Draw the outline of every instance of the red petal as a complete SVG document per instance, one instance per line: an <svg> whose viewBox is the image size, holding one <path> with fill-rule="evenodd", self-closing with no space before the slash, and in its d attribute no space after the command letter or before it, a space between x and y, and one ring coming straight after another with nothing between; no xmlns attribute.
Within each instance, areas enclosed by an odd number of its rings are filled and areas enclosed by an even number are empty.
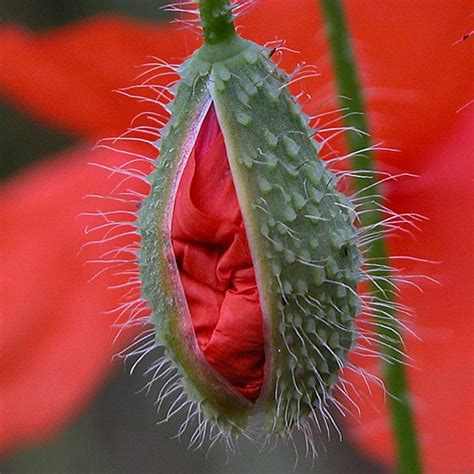
<svg viewBox="0 0 474 474"><path fill-rule="evenodd" d="M240 392L250 400L255 401L259 394L263 377L264 347L261 311L253 266L243 222L230 170L224 140L212 106L203 123L194 149L187 163L177 194L172 227L173 245L191 316L199 345L208 362Z"/></svg>
<svg viewBox="0 0 474 474"><path fill-rule="evenodd" d="M34 35L18 27L7 27L0 31L0 92L38 118L60 129L94 138L118 135L129 126L131 119L141 112L150 110L148 105L118 94L116 90L133 84L136 76L150 68L137 67L143 64L155 62L150 56L157 55L175 63L189 52L186 39L181 32L167 26L158 27L111 17L100 17L38 35ZM170 76L154 78L153 84L168 85ZM138 94L144 91L128 91Z"/></svg>
<svg viewBox="0 0 474 474"><path fill-rule="evenodd" d="M0 363L0 379L2 383L0 394L0 452L4 452L20 442L42 439L58 430L88 402L112 368L111 359L137 331L129 331L112 346L112 342L118 331L111 327L118 314L107 315L100 312L117 308L119 300L126 294L125 289L111 291L107 287L124 281L124 277L115 278L105 275L90 281L103 266L87 265L87 261L95 258L119 245L129 243L126 237L80 250L82 245L94 238L102 238L99 234L84 235L85 220L78 214L108 208L104 202L84 199L87 194L107 194L117 182L112 179L107 182L105 173L87 163L99 160L113 165L124 159L109 151L92 152L87 148L59 156L54 160L8 182L1 191L1 239L2 271L0 275L1 300ZM99 217L91 217L86 222L90 227L103 223ZM121 269L135 269L135 263L131 261Z"/></svg>
<svg viewBox="0 0 474 474"><path fill-rule="evenodd" d="M423 295L406 285L399 300L414 309L415 315L413 328L422 341L408 337L408 353L413 359L416 369L408 369L426 472L470 472L474 465L473 447L474 443L474 417L472 409L474 405L474 361L472 357L472 343L474 339L474 328L472 319L474 270L474 223L472 217L474 198L472 183L474 176L473 154L474 146L474 113L469 118L465 112L463 119L457 118L458 125L439 147L425 150L432 164L419 179L399 184L390 190L389 197L396 212L416 212L428 217L429 221L421 225L421 231L413 241L405 237L391 241L392 255L410 255L441 262L437 265L417 264L401 261L400 266L406 269L406 274L426 274L438 279L442 286L422 281ZM374 396L368 396L368 400L356 398L362 410L362 422L350 422L355 440L373 457L385 462L392 458L390 427L382 395L379 390ZM362 382L353 380L358 386L360 393L366 391ZM367 365L362 358L359 363Z"/></svg>
<svg viewBox="0 0 474 474"><path fill-rule="evenodd" d="M404 167L408 151L410 159L428 165L431 157L422 151L444 133L449 133L454 112L474 97L474 82L472 78L474 59L470 42L453 46L453 42L472 29L472 0L422 0L415 2L408 0L384 0L382 5L376 5L366 0L352 0L345 3L352 36L356 45L357 59L368 102L369 119L374 142L382 141L384 145L402 150L404 154L388 153L383 158L398 167ZM292 3L289 10L287 0L265 0L258 3L243 20L242 34L261 43L277 38L285 40L287 47L297 50L302 54L285 53L281 59L281 66L289 71L303 60L318 67L321 76L306 79L294 87L295 93L303 89L313 97L307 109L313 113L337 108L337 92L332 83L332 67L321 14L314 0L301 0ZM330 121L332 116L321 121ZM267 20L271 11L271 21Z"/></svg>

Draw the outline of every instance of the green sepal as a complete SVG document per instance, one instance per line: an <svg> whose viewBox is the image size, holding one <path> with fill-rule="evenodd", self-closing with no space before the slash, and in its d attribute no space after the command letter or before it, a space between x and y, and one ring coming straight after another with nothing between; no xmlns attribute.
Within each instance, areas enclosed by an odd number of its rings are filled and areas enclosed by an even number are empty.
<svg viewBox="0 0 474 474"><path fill-rule="evenodd" d="M329 394L355 340L354 319L360 306L356 291L360 273L361 260L351 204L345 196L336 190L336 178L317 157L320 146L312 137L314 131L308 125L309 120L289 93L286 84L288 78L268 57L268 51L251 42L236 38L219 46L205 45L183 64L181 80L172 109L173 115L161 144L161 153L152 181L152 192L144 203L140 217L143 244L140 258L144 295L152 308L159 338L184 373L184 380L192 396L207 407L207 415L227 430L245 428L250 414L262 412L266 415L266 431L276 433L303 421ZM214 105L225 141L230 165L253 259L264 320L266 361L264 383L260 397L253 406L233 389L204 359L197 345L172 250L170 237L171 215L180 177L211 101Z"/></svg>

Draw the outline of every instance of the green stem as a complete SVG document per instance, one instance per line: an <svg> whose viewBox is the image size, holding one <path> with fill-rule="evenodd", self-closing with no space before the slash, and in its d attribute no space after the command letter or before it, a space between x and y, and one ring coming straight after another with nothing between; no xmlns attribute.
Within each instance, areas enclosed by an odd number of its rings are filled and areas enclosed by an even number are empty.
<svg viewBox="0 0 474 474"><path fill-rule="evenodd" d="M328 40L330 44L340 97L340 101L345 113L345 125L354 129L360 130L363 134L355 133L346 134L350 152L371 149L371 141L368 135L368 127L364 110L364 102L344 13L344 8L341 0L320 0L320 5L325 16ZM399 473L417 474L423 472L419 456L415 425L411 408L410 397L405 369L400 354L403 350L400 329L393 310L385 310L393 317L388 324L386 320L378 327L381 340L386 337L394 338L391 330L395 329L399 335L399 339L388 347L381 345L381 351L394 363L384 363L385 381L389 394L392 427L396 444ZM355 178L355 186L359 196L367 197L366 211L360 215L362 225L369 226L382 222L383 217L378 208L380 191L375 173L369 173L369 177ZM379 280L377 286L372 285L371 291L373 296L388 303L387 308L390 308L395 296L390 281L391 271L378 272L383 279ZM389 268L390 263L385 237L374 242L367 250L366 257L384 266L383 268ZM353 157L353 169L358 170L374 171L375 167L371 153L365 151Z"/></svg>
<svg viewBox="0 0 474 474"><path fill-rule="evenodd" d="M233 23L232 8L229 0L200 0L199 7L204 36L205 43L211 45L227 41L236 35Z"/></svg>

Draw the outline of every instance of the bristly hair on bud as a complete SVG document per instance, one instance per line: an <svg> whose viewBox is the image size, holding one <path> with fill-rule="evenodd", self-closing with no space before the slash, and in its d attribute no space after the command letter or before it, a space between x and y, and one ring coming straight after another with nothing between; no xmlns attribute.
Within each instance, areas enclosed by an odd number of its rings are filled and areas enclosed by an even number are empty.
<svg viewBox="0 0 474 474"><path fill-rule="evenodd" d="M137 357L132 370L155 348L162 345L165 355L146 370L151 376L147 391L158 377L165 379L156 404L169 403L165 421L179 411L186 414L178 435L194 425L190 446L201 446L208 435L212 444L223 439L231 451L238 436L290 439L295 428L305 435L307 451L315 455L314 426L318 432L338 429L329 409L331 405L344 414L351 404L358 410L344 379L344 370L358 372L368 383L383 384L375 374L366 373L348 359L350 350L373 357L373 331L365 325L356 327L357 316L372 324L392 317L385 302L361 292L364 280L385 279L386 269L373 261L363 261L364 248L389 232L422 218L416 215L397 215L382 205L386 219L364 228L358 225L358 210L365 212L366 197L359 192L350 197L340 192L340 181L365 172L331 171L330 166L353 155L322 161L319 156L323 143L310 125L322 117L307 117L287 87L296 78L281 71L271 58L273 50L240 38L233 27L233 12L242 13L251 2L230 4L228 0L202 0L196 13L202 21L205 44L181 65L169 65L157 59L141 77L142 84L124 89L123 94L136 98L148 87L154 95L145 99L162 110L138 116L124 135L99 145L128 144L119 150L127 157L122 166L99 165L122 178L108 198L125 204L126 210L101 212L104 224L88 231L106 233L98 242L119 238L130 238L112 254L112 268L130 277L126 299L117 311L119 322L125 313L132 312L125 327L152 323L123 354ZM189 12L194 2L183 2L169 8L172 12ZM169 88L153 85L154 77L171 77ZM400 336L394 330L393 337L376 343L389 345ZM394 304L398 313L409 314L405 306ZM313 72L311 68L297 71L302 77ZM348 402L343 404L334 396L335 391ZM399 177L382 174L382 181ZM137 180L138 186L130 188L129 181ZM398 281L411 283L407 275Z"/></svg>

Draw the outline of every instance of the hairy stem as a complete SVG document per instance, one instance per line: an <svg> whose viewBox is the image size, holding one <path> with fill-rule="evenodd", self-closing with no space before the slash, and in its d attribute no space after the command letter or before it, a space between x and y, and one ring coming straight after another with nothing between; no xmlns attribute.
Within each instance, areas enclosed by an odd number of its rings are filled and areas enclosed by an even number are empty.
<svg viewBox="0 0 474 474"><path fill-rule="evenodd" d="M233 23L232 8L231 4L229 0L199 0L199 7L204 36L205 43L211 45L227 41L236 35Z"/></svg>
<svg viewBox="0 0 474 474"><path fill-rule="evenodd" d="M341 106L346 110L345 124L353 129L361 130L362 134L352 133L346 135L351 152L370 149L371 143L368 133L368 127L364 112L364 101L345 18L342 0L318 0L325 17L328 40L330 44L340 97ZM387 325L398 332L399 340L390 347L381 344L381 351L396 362L384 364L384 372L387 389L390 394L390 405L392 425L397 450L398 472L414 474L422 472L415 427L411 406L410 397L405 369L399 353L403 351L399 325L393 317L390 324L385 319L379 330L381 337L390 337L390 330ZM354 179L359 196L367 197L365 210L371 210L360 215L362 225L367 226L376 225L384 219L378 208L380 191L375 174L371 173L368 177ZM376 286L372 284L372 293L375 298L390 303L394 300L393 288L389 281L391 272L385 271L378 274L383 278ZM368 250L366 256L387 268L390 264L387 248L386 239L382 238L373 243ZM356 154L353 159L353 169L374 171L373 157L369 151L362 154ZM387 310L394 316L394 311Z"/></svg>

